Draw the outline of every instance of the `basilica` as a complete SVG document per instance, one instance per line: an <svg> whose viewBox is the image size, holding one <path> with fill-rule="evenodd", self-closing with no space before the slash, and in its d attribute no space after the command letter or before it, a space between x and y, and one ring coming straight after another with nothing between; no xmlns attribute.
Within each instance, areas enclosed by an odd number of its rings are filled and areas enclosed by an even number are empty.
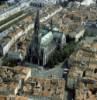
<svg viewBox="0 0 97 100"><path fill-rule="evenodd" d="M38 9L35 21L34 29L34 33L32 39L32 40L27 51L27 56L26 58L29 63L36 64L41 66L45 66L49 60L50 58L50 57L57 48L60 49L62 49L66 43L66 38L64 33L59 31L58 28L54 27L53 28L52 21L51 22L50 29L49 27L41 28L40 27L40 20L39 15L39 11Z"/></svg>

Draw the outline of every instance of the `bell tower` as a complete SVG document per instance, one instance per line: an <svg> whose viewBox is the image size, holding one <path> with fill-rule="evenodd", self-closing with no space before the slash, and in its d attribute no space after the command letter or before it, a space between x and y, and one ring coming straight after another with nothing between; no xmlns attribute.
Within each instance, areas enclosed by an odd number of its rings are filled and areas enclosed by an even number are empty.
<svg viewBox="0 0 97 100"><path fill-rule="evenodd" d="M35 64L39 64L40 60L40 41L41 39L39 34L40 26L40 21L39 14L39 10L37 10L37 14L35 19L34 30L34 34L32 36L32 40L30 45L29 48L27 56L28 62Z"/></svg>

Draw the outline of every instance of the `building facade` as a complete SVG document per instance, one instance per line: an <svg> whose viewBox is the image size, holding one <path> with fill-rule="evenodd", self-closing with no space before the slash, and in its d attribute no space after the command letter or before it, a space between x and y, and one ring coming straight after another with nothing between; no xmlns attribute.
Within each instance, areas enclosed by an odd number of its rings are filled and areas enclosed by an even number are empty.
<svg viewBox="0 0 97 100"><path fill-rule="evenodd" d="M36 6L42 5L40 6L49 5L53 5L58 4L62 2L64 2L64 0L33 0L32 3L33 6L38 5Z"/></svg>

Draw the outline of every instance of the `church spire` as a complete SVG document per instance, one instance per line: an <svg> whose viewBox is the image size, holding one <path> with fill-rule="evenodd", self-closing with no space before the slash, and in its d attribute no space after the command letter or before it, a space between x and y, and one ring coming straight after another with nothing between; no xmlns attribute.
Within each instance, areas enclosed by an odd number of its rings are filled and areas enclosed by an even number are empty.
<svg viewBox="0 0 97 100"><path fill-rule="evenodd" d="M34 53L36 53L32 55L35 55L33 59L35 59L36 56L36 61L34 61L38 64L39 64L39 60L40 52L39 53L40 47L40 37L39 33L40 27L40 21L39 14L39 10L37 10L36 18L35 18L34 31L34 37L33 35L34 39L32 45L34 43L33 47L31 48L33 49L34 48ZM32 50L32 51L33 51L33 50Z"/></svg>
<svg viewBox="0 0 97 100"><path fill-rule="evenodd" d="M27 52L27 60L32 63L36 63L40 61L38 61L39 57L39 52L40 42L39 31L40 27L39 14L39 10L37 10L37 12L34 25L34 34L32 36L32 40L30 44L29 48Z"/></svg>
<svg viewBox="0 0 97 100"><path fill-rule="evenodd" d="M40 21L39 14L39 10L37 10L37 14L35 19L34 30L34 34L37 34L38 35L40 27Z"/></svg>

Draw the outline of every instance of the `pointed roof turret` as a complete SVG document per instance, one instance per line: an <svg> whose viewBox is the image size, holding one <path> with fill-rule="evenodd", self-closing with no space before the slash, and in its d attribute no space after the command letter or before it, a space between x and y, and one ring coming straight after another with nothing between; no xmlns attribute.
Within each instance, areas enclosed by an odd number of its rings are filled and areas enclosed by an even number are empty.
<svg viewBox="0 0 97 100"><path fill-rule="evenodd" d="M39 14L39 10L37 10L37 14L35 20L34 29L34 33L37 34L38 34L40 27L40 21Z"/></svg>

